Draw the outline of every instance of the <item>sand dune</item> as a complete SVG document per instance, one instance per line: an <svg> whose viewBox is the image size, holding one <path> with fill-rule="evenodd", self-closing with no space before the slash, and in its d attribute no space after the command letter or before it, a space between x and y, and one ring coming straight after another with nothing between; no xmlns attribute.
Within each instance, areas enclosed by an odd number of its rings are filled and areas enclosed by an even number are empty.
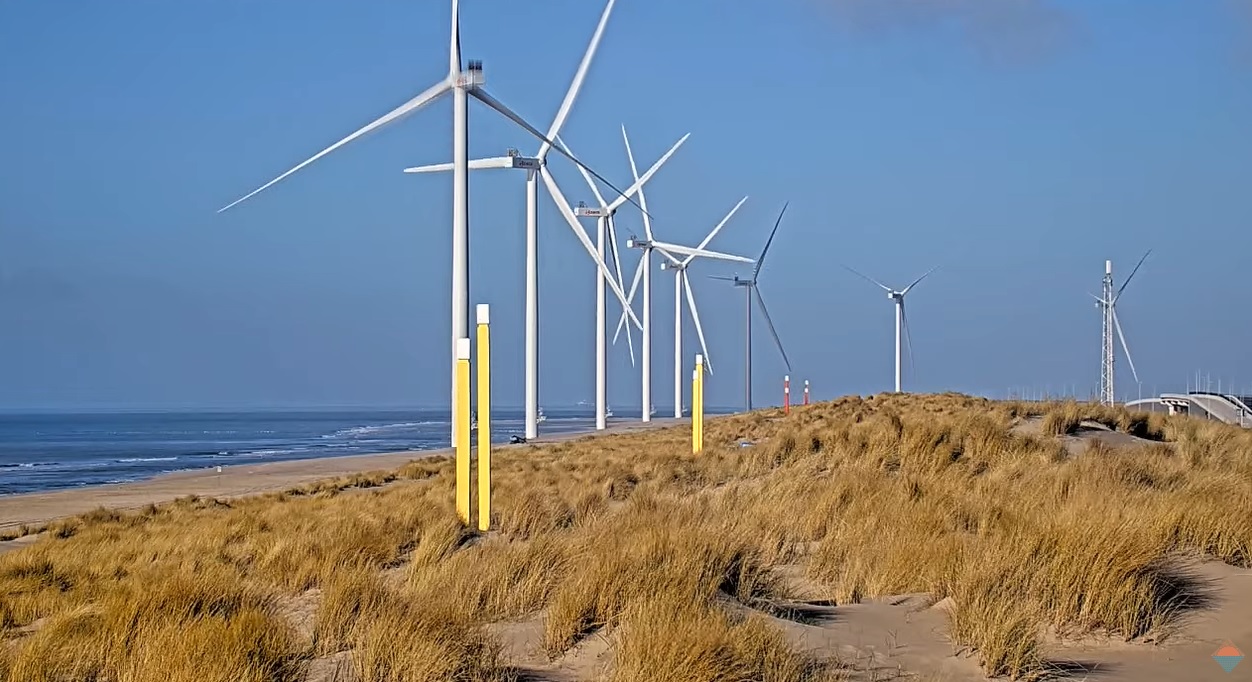
<svg viewBox="0 0 1252 682"><path fill-rule="evenodd" d="M0 680L43 680L35 670L82 665L100 680L124 670L134 682L196 682L207 679L356 682L462 679L507 682L713 682L730 678L798 682L985 679L989 674L1029 679L1170 681L1235 679L1210 657L1223 643L1252 647L1252 527L1245 512L1252 497L1252 434L1233 427L1088 405L1000 403L949 395L854 397L806 408L709 419L705 453L691 455L687 427L581 438L575 442L502 449L496 463L492 531L468 532L451 516L452 472L448 458L411 462L412 454L242 467L223 475L233 500L183 500L130 515L99 513L54 524L43 538L21 537L0 560ZM187 495L211 482L187 476L163 478L81 504ZM384 463L403 465L391 475L294 485ZM45 501L42 519L72 509ZM13 513L38 514L9 499ZM284 495L248 496L265 488Z"/></svg>

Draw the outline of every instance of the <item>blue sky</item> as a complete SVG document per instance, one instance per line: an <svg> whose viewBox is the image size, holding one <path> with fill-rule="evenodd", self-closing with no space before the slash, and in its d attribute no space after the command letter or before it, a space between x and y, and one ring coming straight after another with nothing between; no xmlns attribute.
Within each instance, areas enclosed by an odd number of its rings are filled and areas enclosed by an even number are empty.
<svg viewBox="0 0 1252 682"><path fill-rule="evenodd" d="M1098 381L1099 314L1091 302L1107 257L1123 277L1147 248L1156 249L1118 307L1145 390L1179 388L1197 367L1252 387L1252 322L1246 314L1252 207L1252 13L1246 0L1064 2L952 0L619 1L587 85L562 136L580 156L623 186L630 177L618 125L628 126L639 164L646 167L686 132L693 136L647 188L658 237L694 244L746 193L750 198L712 247L755 256L784 201L792 203L763 273L762 287L793 363L793 380L810 379L819 398L889 389L892 370L892 309L885 295L837 267L843 262L898 287L937 264L943 267L909 296L916 367L905 388L1001 394L1011 386L1074 386L1087 395ZM0 407L442 405L447 395L450 177L404 177L402 167L450 159L447 100L317 163L224 215L219 208L427 87L445 71L448 9L444 2L70 1L0 3L0 130ZM518 3L464 0L464 56L484 60L489 90L542 128L551 120L603 6L590 0ZM521 404L524 187L519 174L477 173L472 180L471 299L493 304L497 403ZM543 194L541 214L543 404L566 404L592 398L594 313L591 263ZM716 374L706 384L710 404L738 405L743 391L741 293L701 275L734 273L735 268L703 263L692 273ZM655 273L655 403L666 404L672 391L672 277ZM536 144L490 111L474 106L470 153L481 157ZM783 366L756 324L756 400L777 403ZM638 378L622 345L611 350L610 403L624 407L638 401ZM592 200L575 171L558 160L553 170L570 198ZM1120 358L1120 393L1137 393ZM641 230L637 213L620 216L622 231ZM698 352L688 325L686 357Z"/></svg>

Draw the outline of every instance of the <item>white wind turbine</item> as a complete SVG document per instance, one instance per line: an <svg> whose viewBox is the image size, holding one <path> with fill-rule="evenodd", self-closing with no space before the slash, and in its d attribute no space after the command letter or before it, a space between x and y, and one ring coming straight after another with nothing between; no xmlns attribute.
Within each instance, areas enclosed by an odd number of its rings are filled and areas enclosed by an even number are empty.
<svg viewBox="0 0 1252 682"><path fill-rule="evenodd" d="M643 211L645 239L631 238L627 243L628 248L640 248L644 252L633 278L628 301L633 301L633 297L642 276L644 286L643 295L642 366L642 391L643 421L650 421L651 403L651 309L650 257L653 250L659 251L665 259L660 266L664 270L673 270L675 275L674 378L674 418L682 418L682 400L684 380L682 369L682 303L684 295L697 332L704 358L704 366L711 375L712 371L711 362L687 272L694 259L698 257L752 264L753 259L704 249L746 201L748 197L742 198L712 230L697 247L693 248L655 240L643 190L639 188L639 196ZM623 133L634 176L638 175L628 139L623 125ZM624 313L614 337L615 342L626 320ZM680 261L678 255L687 256Z"/></svg>
<svg viewBox="0 0 1252 682"><path fill-rule="evenodd" d="M250 193L220 209L220 213L248 199L341 147L353 141L416 112L449 92L453 93L453 185L451 323L452 372L455 372L456 343L458 339L468 337L468 208L468 97L472 96L511 120L531 134L581 167L581 162L488 93L483 86L482 62L471 60L466 70L462 68L459 29L459 0L452 0L448 75L423 92L381 117L311 157ZM609 268L598 256L588 237L570 213L567 222L600 268L607 274ZM455 446L457 391L455 377L451 375L452 441ZM559 194L546 167L542 165L539 170L555 201ZM620 194L619 190L593 170L587 169L590 173ZM615 294L622 300L626 300L620 286L610 282Z"/></svg>
<svg viewBox="0 0 1252 682"><path fill-rule="evenodd" d="M1101 403L1107 405L1114 405L1116 401L1114 386L1114 374L1115 354L1113 336L1115 331L1137 384L1139 380L1116 313L1116 303L1152 250L1148 250L1140 260L1122 285L1114 293L1114 287L1111 260L1106 260L1106 268L1103 280L1102 296L1091 295L1102 312L1102 357L1100 395Z"/></svg>
<svg viewBox="0 0 1252 682"><path fill-rule="evenodd" d="M913 361L913 349L904 306L904 297L911 289L935 270L938 266L932 268L902 290L897 291L845 265L844 268L864 279L878 286L886 291L889 298L895 301L895 392L899 394L902 390L901 384L902 368L901 343L901 328L908 339L910 365Z"/></svg>
<svg viewBox="0 0 1252 682"><path fill-rule="evenodd" d="M596 426L598 430L606 429L608 412L607 401L607 365L605 292L604 288L606 277L597 269L596 276ZM598 203L598 207L587 207L580 202L576 212L579 217L595 218L597 223L597 249L601 258L605 258L604 245L606 235L611 245L618 283L622 285L620 255L618 251L615 224L615 213L624 202L625 197L620 197L611 203L606 202L590 175L583 171L583 176ZM627 191L627 197L637 191L642 195L643 184L666 162L689 137L689 132L676 143L640 178L635 170L635 182ZM629 304L634 298L630 297L623 303L623 320L629 311ZM633 344L630 349L632 366L634 362ZM649 410L646 402L644 409L645 415ZM629 329L627 329L628 343L630 343Z"/></svg>
<svg viewBox="0 0 1252 682"><path fill-rule="evenodd" d="M469 160L469 170L488 169L518 169L526 171L526 271L525 297L525 438L536 439L539 419L539 390L538 367L539 362L538 281L538 191L541 168L545 166L552 145L546 140L541 142L537 152L533 157L522 156L514 150L509 150L508 156ZM599 45L616 0L609 0L602 13L595 31L547 134L548 139L555 139L571 112ZM452 163L444 163L406 168L405 173L428 173L454 170Z"/></svg>

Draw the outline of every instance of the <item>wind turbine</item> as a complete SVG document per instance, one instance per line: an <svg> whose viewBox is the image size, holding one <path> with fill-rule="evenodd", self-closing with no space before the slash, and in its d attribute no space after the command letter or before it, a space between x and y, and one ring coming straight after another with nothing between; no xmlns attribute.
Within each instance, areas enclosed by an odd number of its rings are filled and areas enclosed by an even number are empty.
<svg viewBox="0 0 1252 682"><path fill-rule="evenodd" d="M627 301L632 302L642 277L643 287L643 302L641 340L641 388L642 422L650 422L652 414L651 362L651 255L653 250L658 250L665 259L662 266L669 265L676 269L675 305L675 418L681 418L682 379L681 374L681 325L682 284L686 267L692 258L699 257L750 263L750 259L703 249L746 200L745 196L714 229L697 249L655 241L645 195L641 185L638 190L646 238L641 240L632 235L627 242L627 248L640 248L643 252L633 277ZM633 153L625 127L622 124L622 134L632 172L638 184L640 178ZM699 333L707 367L708 357L693 298L688 290L687 300ZM624 313L619 321L613 341L615 344L627 320ZM687 261L680 261L674 253L687 253ZM626 335L629 341L629 327Z"/></svg>
<svg viewBox="0 0 1252 682"><path fill-rule="evenodd" d="M525 438L536 439L539 420L539 390L538 367L539 360L538 283L538 195L540 173L553 146L544 139L533 157L526 157L511 148L506 156L469 160L469 170L488 169L518 169L526 171L526 246L525 327ZM546 136L554 140L571 112L599 45L616 0L608 0L592 38ZM445 163L405 168L404 173L426 173L450 171L454 169L454 164Z"/></svg>
<svg viewBox="0 0 1252 682"><path fill-rule="evenodd" d="M459 0L452 0L448 74L423 92L372 122L218 211L222 212L248 199L352 141L410 115L450 92L453 96L453 185L451 323L452 372L455 373L455 349L458 338L468 338L468 209L468 97L472 96L512 121L581 167L581 162L487 92L483 87L484 81L481 61L469 60L468 68L462 69L459 29ZM567 221L597 265L607 273L609 268L598 256L588 237L571 215ZM456 445L457 391L455 377L451 376L452 444ZM545 165L539 170L555 200L558 192ZM619 190L592 169L586 170L620 194ZM615 294L625 302L625 295L615 283L611 283Z"/></svg>
<svg viewBox="0 0 1252 682"><path fill-rule="evenodd" d="M1114 307L1124 291L1150 253L1150 249L1140 260L1124 283L1114 293L1114 286L1111 260L1106 260L1106 266L1101 297L1091 294L1102 313L1102 357L1100 395L1101 403L1110 406L1115 404L1114 379L1115 354L1113 336L1115 331L1122 346L1136 382L1139 380Z"/></svg>
<svg viewBox="0 0 1252 682"><path fill-rule="evenodd" d="M648 213L644 210L645 239L641 240L632 236L627 243L628 248L639 248L645 251L634 276L628 301L632 300L641 276L645 276L643 343L644 347L643 396L643 412L647 421L651 410L651 365L650 318L651 314L650 267L650 251L659 251L665 259L661 265L661 270L673 270L675 275L675 299L674 372L675 419L682 417L682 390L684 383L682 372L682 303L684 295L696 329L704 356L704 367L712 375L711 362L687 272L695 258L700 257L752 264L751 258L705 250L708 244L747 200L745 195L695 248L655 240ZM628 154L631 158L632 172L637 175L627 138ZM625 322L624 316L618 323L618 335ZM639 189L641 204L646 205L644 193ZM680 260L677 256L687 256Z"/></svg>
<svg viewBox="0 0 1252 682"><path fill-rule="evenodd" d="M905 295L939 266L936 266L915 280L902 290L897 291L845 265L844 268L864 279L878 286L886 291L889 298L895 302L896 313L895 320L895 392L899 394L902 390L901 385L902 359L901 352L901 328L908 338L910 364L913 364L911 335L908 327L904 304Z"/></svg>
<svg viewBox="0 0 1252 682"><path fill-rule="evenodd" d="M733 286L745 288L746 299L745 318L745 410L752 411L752 318L754 297L789 373L791 372L791 367L780 340L759 290L759 276L766 255L787 208L789 201L781 211L762 252L756 261L750 278L740 278L737 274L733 277L710 276L714 279L732 282Z"/></svg>
<svg viewBox="0 0 1252 682"><path fill-rule="evenodd" d="M580 217L595 218L597 223L597 249L600 257L604 259L604 242L606 235L610 242L619 286L623 284L622 279L615 227L615 214L625 200L622 196L610 203L606 202L590 175L584 172L582 174L598 203L599 207L588 207L581 203L575 213ZM607 425L607 384L606 380L607 364L605 300L605 275L597 270L596 275L596 430L603 430ZM643 185L689 137L689 132L665 153L642 178L636 175L634 184L627 190L632 195L637 189L641 194ZM628 298L623 304L623 317L627 314L632 298ZM634 365L633 344L631 350L631 360ZM645 404L644 413L649 411ZM626 331L630 342L629 330Z"/></svg>

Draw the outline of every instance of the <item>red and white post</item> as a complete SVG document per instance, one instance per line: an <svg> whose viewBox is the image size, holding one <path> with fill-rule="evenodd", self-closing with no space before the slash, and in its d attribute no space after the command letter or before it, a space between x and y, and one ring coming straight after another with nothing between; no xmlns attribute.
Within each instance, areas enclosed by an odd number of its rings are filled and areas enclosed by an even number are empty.
<svg viewBox="0 0 1252 682"><path fill-rule="evenodd" d="M784 376L784 413L789 415L790 403L789 375Z"/></svg>
<svg viewBox="0 0 1252 682"><path fill-rule="evenodd" d="M804 384L803 405L808 406L810 403L810 398L809 381L805 379Z"/></svg>

